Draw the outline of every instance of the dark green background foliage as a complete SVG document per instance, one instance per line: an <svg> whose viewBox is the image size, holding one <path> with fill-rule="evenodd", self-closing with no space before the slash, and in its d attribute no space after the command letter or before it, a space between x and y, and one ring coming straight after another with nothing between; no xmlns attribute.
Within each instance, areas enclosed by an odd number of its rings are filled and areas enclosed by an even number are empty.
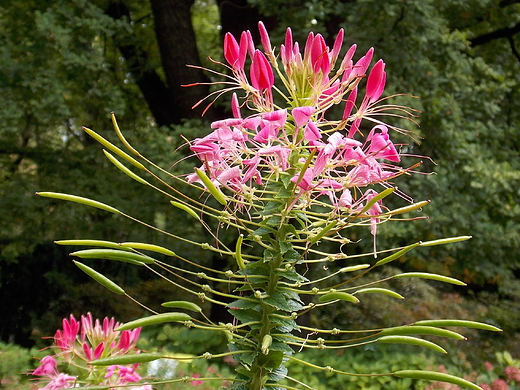
<svg viewBox="0 0 520 390"><path fill-rule="evenodd" d="M136 317L139 313L89 281L73 266L67 255L72 250L51 244L55 239L80 238L152 242L167 246L189 258L225 268L225 260L212 258L106 212L35 197L35 191L65 192L104 201L139 218L200 239L203 232L157 194L131 181L105 159L98 145L81 131L84 125L113 140L109 113L114 110L125 135L141 152L166 168L187 152L176 150L185 135L189 139L206 133L209 120L227 116L225 104L215 104L200 121L200 112L190 107L210 91L206 85L187 89L180 84L216 80L215 75L185 67L185 63L215 67L207 58L221 59L222 33L249 29L256 35L256 22L261 18L272 33L272 43L278 46L288 25L302 45L309 30L321 32L330 43L340 27L345 28L345 47L358 43L358 57L373 45L376 57L385 59L388 76L386 96L403 93L421 97L399 96L390 98L391 103L404 104L422 112L417 120L421 127L396 118L393 123L413 130L423 139L405 150L411 155L424 156L421 171L428 174L397 179L397 186L416 200L431 199L433 203L422 212L430 219L383 225L377 240L380 248L455 235L473 235L469 242L410 252L399 267L441 273L463 279L471 288L454 292L493 305L476 313L480 318L498 322L512 333L519 330L514 317L520 296L519 270L520 254L520 1L508 0L398 0L383 1L343 0L225 0L212 1L176 0L58 0L45 2L26 0L0 5L0 339L30 345L55 330L62 316L92 311L99 316L116 315L120 321ZM100 269L147 301L172 299L176 292L157 287L154 281L121 264L99 264ZM177 173L191 172L193 163L188 160L172 168ZM368 232L353 232L367 249L372 244ZM225 319L223 312L213 312L214 318ZM402 199L395 198L395 206L405 205ZM376 320L367 315L368 324Z"/></svg>

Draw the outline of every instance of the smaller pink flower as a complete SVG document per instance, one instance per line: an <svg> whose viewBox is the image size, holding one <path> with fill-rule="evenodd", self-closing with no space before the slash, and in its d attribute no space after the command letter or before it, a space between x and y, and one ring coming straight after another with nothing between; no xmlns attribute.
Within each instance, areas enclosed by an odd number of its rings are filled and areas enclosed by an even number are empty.
<svg viewBox="0 0 520 390"><path fill-rule="evenodd" d="M42 376L49 376L54 373L56 372L57 367L57 363L55 358L51 356L44 356L46 357L42 358L40 362L41 364L38 368L33 371L33 375Z"/></svg>
<svg viewBox="0 0 520 390"><path fill-rule="evenodd" d="M492 371L494 368L493 364L488 361L486 361L485 363L484 361L484 365L483 363L485 369L489 371Z"/></svg>
<svg viewBox="0 0 520 390"><path fill-rule="evenodd" d="M507 377L508 380L518 382L516 383L520 383L520 369L516 367L512 366L509 366L505 368L504 372Z"/></svg>
<svg viewBox="0 0 520 390"><path fill-rule="evenodd" d="M494 381L493 381L491 385L491 389L494 390L509 390L509 387L506 381L502 379L498 379Z"/></svg>
<svg viewBox="0 0 520 390"><path fill-rule="evenodd" d="M190 385L194 386L198 386L203 384L204 382L201 380L195 380L190 382ZM200 375L196 373L191 376L194 378L200 378Z"/></svg>

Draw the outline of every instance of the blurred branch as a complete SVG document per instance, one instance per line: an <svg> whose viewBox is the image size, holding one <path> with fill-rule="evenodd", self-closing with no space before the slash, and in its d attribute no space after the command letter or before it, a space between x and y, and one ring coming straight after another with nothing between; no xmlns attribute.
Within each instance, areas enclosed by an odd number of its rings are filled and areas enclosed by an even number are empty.
<svg viewBox="0 0 520 390"><path fill-rule="evenodd" d="M520 23L517 23L514 27L508 28L504 28L496 30L492 32L480 35L470 39L471 46L476 46L485 44L497 39L504 38L509 38L516 34L520 32Z"/></svg>

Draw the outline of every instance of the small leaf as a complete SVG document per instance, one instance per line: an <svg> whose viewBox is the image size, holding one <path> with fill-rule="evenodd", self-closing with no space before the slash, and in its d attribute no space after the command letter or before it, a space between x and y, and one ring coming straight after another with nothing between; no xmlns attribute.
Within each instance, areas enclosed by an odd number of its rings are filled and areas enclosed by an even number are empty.
<svg viewBox="0 0 520 390"><path fill-rule="evenodd" d="M121 214L121 212L113 207L100 202L96 201L86 198L78 196L60 193L50 192L37 192L36 195L51 198L69 201L93 207L117 214Z"/></svg>
<svg viewBox="0 0 520 390"><path fill-rule="evenodd" d="M147 317L128 322L119 326L114 330L120 331L138 328L139 327L158 324L170 322L182 322L191 320L191 318L188 314L184 313L179 313L176 312L172 313L165 313L154 315Z"/></svg>
<svg viewBox="0 0 520 390"><path fill-rule="evenodd" d="M122 365L132 364L139 363L145 363L153 361L164 357L158 353L139 353L137 354L114 356L99 359L89 362L90 365L99 366Z"/></svg>
<svg viewBox="0 0 520 390"><path fill-rule="evenodd" d="M437 381L449 383L475 390L482 390L482 388L464 379L448 374L430 371L412 370L401 370L393 373L393 375L402 378L419 379L433 381Z"/></svg>
<svg viewBox="0 0 520 390"><path fill-rule="evenodd" d="M431 349L435 351L443 353L448 353L443 348L436 344L432 342L425 340L413 337L407 336L384 336L377 339L378 342L387 343L395 343L408 344L415 345Z"/></svg>
<svg viewBox="0 0 520 390"><path fill-rule="evenodd" d="M415 322L414 325L421 325L439 327L439 326L444 327L461 327L472 328L491 331L497 331L501 333L502 329L485 323L478 322L465 320L449 319L437 319L433 320L423 320Z"/></svg>
<svg viewBox="0 0 520 390"><path fill-rule="evenodd" d="M381 335L430 335L434 336L445 337L460 340L465 340L466 338L460 334L455 332L444 329L431 326L418 326L415 325L411 326L403 326L384 329L381 333Z"/></svg>
<svg viewBox="0 0 520 390"><path fill-rule="evenodd" d="M359 303L359 299L354 296L354 295L344 292L331 292L323 295L319 297L319 302L327 302L331 301L340 300L347 301L353 303Z"/></svg>
<svg viewBox="0 0 520 390"><path fill-rule="evenodd" d="M180 308L193 311L196 312L201 312L202 310L199 306L194 303L187 301L171 301L163 303L162 302L161 306L171 308Z"/></svg>
<svg viewBox="0 0 520 390"><path fill-rule="evenodd" d="M463 282L453 278L440 275L436 274L417 272L410 272L408 273L404 273L395 275L391 278L399 278L414 277L433 280L449 283L457 285L466 286L466 283Z"/></svg>
<svg viewBox="0 0 520 390"><path fill-rule="evenodd" d="M77 251L70 254L70 255L82 258L88 258L113 260L127 262L137 265L150 264L154 263L155 260L153 258L135 253L122 250L106 249L87 249L85 250Z"/></svg>
<svg viewBox="0 0 520 390"><path fill-rule="evenodd" d="M382 288L366 288L358 290L353 294L372 293L380 293L391 296L391 297L399 299L404 299L404 297L396 292L393 291L388 289Z"/></svg>
<svg viewBox="0 0 520 390"><path fill-rule="evenodd" d="M93 269L77 261L73 261L76 266L99 283L111 291L117 294L122 295L126 295L125 291L120 287L109 279L104 276Z"/></svg>

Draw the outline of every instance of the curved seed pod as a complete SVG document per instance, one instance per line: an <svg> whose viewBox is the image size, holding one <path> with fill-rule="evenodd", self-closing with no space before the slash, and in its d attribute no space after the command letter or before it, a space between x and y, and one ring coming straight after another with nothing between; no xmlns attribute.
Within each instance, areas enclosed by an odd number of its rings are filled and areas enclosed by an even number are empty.
<svg viewBox="0 0 520 390"><path fill-rule="evenodd" d="M353 266L345 267L344 267L339 270L339 273L350 272L352 272L370 267L370 264L361 264Z"/></svg>
<svg viewBox="0 0 520 390"><path fill-rule="evenodd" d="M178 308L192 311L196 312L200 312L202 311L201 307L200 307L194 303L187 301L168 301L170 302L165 302L161 304L161 306L171 308Z"/></svg>
<svg viewBox="0 0 520 390"><path fill-rule="evenodd" d="M387 263L397 259L409 251L420 245L420 242L409 245L395 253L380 260L375 264L375 266L379 266Z"/></svg>
<svg viewBox="0 0 520 390"><path fill-rule="evenodd" d="M195 168L195 171L197 175L201 180L207 189L219 203L225 206L227 203L226 199L224 195L221 191L221 190L217 188L209 178L204 172L197 168Z"/></svg>
<svg viewBox="0 0 520 390"><path fill-rule="evenodd" d="M462 387L468 388L474 390L482 390L482 388L466 380L452 375L430 371L412 370L401 370L393 373L393 375L402 378L419 379L444 382L455 384Z"/></svg>
<svg viewBox="0 0 520 390"><path fill-rule="evenodd" d="M240 270L245 270L245 265L244 261L242 257L241 248L244 236L243 234L240 234L237 240L235 254L235 258L239 267Z"/></svg>
<svg viewBox="0 0 520 390"><path fill-rule="evenodd" d="M440 275L436 274L417 272L410 272L408 273L404 273L395 275L391 278L397 278L416 277L420 278L440 281L457 285L466 286L466 283L463 282L453 278Z"/></svg>
<svg viewBox="0 0 520 390"><path fill-rule="evenodd" d="M163 357L160 353L139 353L137 354L125 355L117 356L113 356L105 358L98 359L90 362L88 364L96 366L124 365L130 364L141 363L145 363L153 361L159 359Z"/></svg>
<svg viewBox="0 0 520 390"><path fill-rule="evenodd" d="M99 283L111 291L117 294L122 295L126 295L125 291L120 287L109 279L104 276L93 269L77 261L73 261L76 266Z"/></svg>
<svg viewBox="0 0 520 390"><path fill-rule="evenodd" d="M191 318L188 314L184 313L179 313L176 312L172 313L165 313L154 315L147 317L128 322L119 326L114 330L120 331L138 328L139 327L158 324L170 322L182 322L191 320Z"/></svg>
<svg viewBox="0 0 520 390"><path fill-rule="evenodd" d="M157 245L145 243L133 242L124 242L126 243L121 243L120 246L124 248L131 248L135 249L146 250L162 254L169 256L176 256L175 252L172 251L168 249Z"/></svg>
<svg viewBox="0 0 520 390"><path fill-rule="evenodd" d="M371 208L375 203L389 195L394 192L397 188L396 187L392 187L386 189L377 195L372 198L362 209L359 213L359 214L363 214Z"/></svg>
<svg viewBox="0 0 520 390"><path fill-rule="evenodd" d="M344 292L331 292L323 295L319 298L319 302L327 302L336 300L340 300L347 301L353 303L359 303L359 299L357 298L351 294Z"/></svg>
<svg viewBox="0 0 520 390"><path fill-rule="evenodd" d="M426 200L403 207L396 209L388 211L386 214L390 215L394 215L401 214L419 209L427 205L431 202L430 200Z"/></svg>
<svg viewBox="0 0 520 390"><path fill-rule="evenodd" d="M64 240L54 241L54 243L60 245L83 246L96 246L108 248L113 249L120 249L128 251L131 251L131 248L124 248L118 243L113 242L109 241L99 240L77 239L79 240Z"/></svg>
<svg viewBox="0 0 520 390"><path fill-rule="evenodd" d="M447 354L447 351L438 345L432 342L418 338L407 336L384 336L377 339L378 342L387 343L398 343L415 345L431 349L435 351Z"/></svg>
<svg viewBox="0 0 520 390"><path fill-rule="evenodd" d="M182 203L175 201L170 201L171 204L176 207L186 212L194 218L198 220L200 220L199 216L197 214L193 209L186 205Z"/></svg>
<svg viewBox="0 0 520 390"><path fill-rule="evenodd" d="M114 112L111 112L111 117L114 129L118 137L123 144L133 153L139 156L141 156L139 152L130 145L123 135L117 123L117 121Z"/></svg>
<svg viewBox="0 0 520 390"><path fill-rule="evenodd" d="M485 323L478 322L465 320L447 319L438 319L434 320L424 320L415 322L414 325L421 325L439 327L439 326L444 327L461 327L472 328L491 331L497 331L501 333L502 329Z"/></svg>
<svg viewBox="0 0 520 390"><path fill-rule="evenodd" d="M404 299L404 297L398 293L388 289L382 288L365 288L363 289L358 290L353 294L372 293L380 293L391 296L391 297L399 299Z"/></svg>
<svg viewBox="0 0 520 390"><path fill-rule="evenodd" d="M125 166L115 158L115 157L105 150L103 150L104 153L109 160L119 169L128 176L133 179L142 184L147 185L151 185L147 181L134 173Z"/></svg>
<svg viewBox="0 0 520 390"><path fill-rule="evenodd" d="M142 170L147 170L144 166L132 157L117 147L101 136L90 129L83 127L83 129L86 133L97 141L101 144L115 153L138 168Z"/></svg>
<svg viewBox="0 0 520 390"><path fill-rule="evenodd" d="M441 239L423 242L419 245L422 246L430 246L441 245L458 242L468 240L472 238L472 236L460 236L456 237Z"/></svg>
<svg viewBox="0 0 520 390"><path fill-rule="evenodd" d="M107 249L88 249L71 253L70 255L82 258L91 258L113 260L128 262L137 265L143 265L143 263L149 264L154 263L154 259L150 257L131 252L121 250Z"/></svg>
<svg viewBox="0 0 520 390"><path fill-rule="evenodd" d="M431 326L418 326L414 325L412 326L403 326L384 329L381 333L381 335L430 335L455 339L460 340L466 340L466 338L460 334L455 332L444 329Z"/></svg>
<svg viewBox="0 0 520 390"><path fill-rule="evenodd" d="M86 198L78 196L60 193L50 192L37 192L36 195L51 198L69 201L93 207L107 211L117 214L122 214L121 212L113 207L100 202L96 201Z"/></svg>

